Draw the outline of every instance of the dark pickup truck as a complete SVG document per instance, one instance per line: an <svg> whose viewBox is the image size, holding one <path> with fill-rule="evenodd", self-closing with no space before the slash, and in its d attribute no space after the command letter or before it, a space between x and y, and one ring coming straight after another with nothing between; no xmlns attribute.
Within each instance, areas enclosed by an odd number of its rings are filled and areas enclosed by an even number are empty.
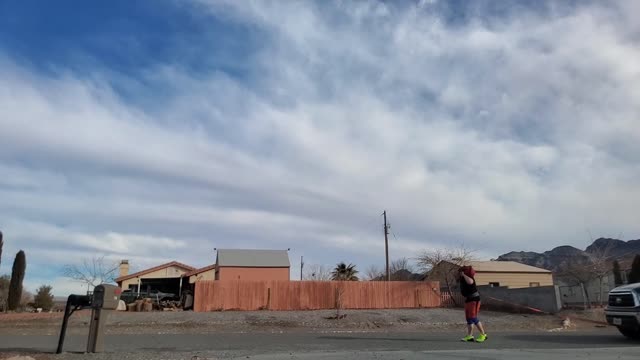
<svg viewBox="0 0 640 360"><path fill-rule="evenodd" d="M180 299L176 294L168 293L161 292L156 290L152 290L149 292L144 291L139 293L131 290L126 290L121 293L120 298L123 301L127 304L132 303L139 299L143 299L147 298L151 299L153 303L158 304L163 301L175 301Z"/></svg>
<svg viewBox="0 0 640 360"><path fill-rule="evenodd" d="M606 319L609 324L617 327L620 332L625 336L632 339L640 340L640 283L636 283L615 288L609 292L608 305L605 310Z"/></svg>

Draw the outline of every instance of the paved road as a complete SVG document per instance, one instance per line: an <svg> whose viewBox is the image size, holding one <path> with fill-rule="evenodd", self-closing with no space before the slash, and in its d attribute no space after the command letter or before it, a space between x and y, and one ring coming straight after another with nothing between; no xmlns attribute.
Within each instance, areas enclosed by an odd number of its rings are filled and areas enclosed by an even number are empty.
<svg viewBox="0 0 640 360"><path fill-rule="evenodd" d="M458 342L459 334L383 333L343 333L223 334L195 335L185 334L163 335L115 335L106 337L107 358L122 358L123 353L132 358L146 358L141 354L163 354L161 358L189 358L194 355L212 359L238 357L269 360L286 358L315 360L336 359L422 359L431 354L438 358L465 359L546 359L558 357L605 359L610 354L612 359L638 358L640 354L640 342L628 341L612 329L604 329L599 331L552 333L493 333L487 343L482 344ZM57 339L52 336L1 336L0 341L0 352L46 353L55 350ZM69 336L64 349L70 352L80 352L84 350L86 337Z"/></svg>

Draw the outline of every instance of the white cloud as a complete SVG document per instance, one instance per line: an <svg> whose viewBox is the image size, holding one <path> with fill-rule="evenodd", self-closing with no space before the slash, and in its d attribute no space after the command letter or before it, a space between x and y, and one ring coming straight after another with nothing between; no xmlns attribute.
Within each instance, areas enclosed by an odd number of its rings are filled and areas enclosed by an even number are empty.
<svg viewBox="0 0 640 360"><path fill-rule="evenodd" d="M34 294L36 294L38 288L43 285L48 285L52 287L52 294L57 297L64 297L70 294L78 294L83 295L88 291L86 285L78 282L71 281L65 278L61 277L50 278L44 277L38 277L37 274L35 276L25 277L24 289Z"/></svg>
<svg viewBox="0 0 640 360"><path fill-rule="evenodd" d="M221 246L296 248L293 257L312 252L317 260L332 264L339 257L353 257L364 263L377 262L382 248L379 212L388 209L398 239L392 239L392 256L412 256L421 249L460 241L490 257L509 250L544 250L560 244L587 246L586 229L597 235L639 237L633 211L640 197L637 186L640 152L640 75L638 25L628 12L634 6L623 2L533 13L524 9L504 17L476 17L467 23L451 24L439 14L437 2L425 2L414 8L371 2L364 4L345 3L320 8L311 3L199 1L199 7L228 20L249 25L264 35L264 44L245 61L253 76L242 80L216 72L194 75L175 64L160 64L140 76L171 89L153 109L118 97L98 68L91 79L68 71L46 76L17 65L8 55L0 64L0 172L0 215L9 221L7 238L19 238L25 246L74 247L118 256L149 251L153 261L174 258L209 264L201 255ZM153 99L156 89L147 89Z"/></svg>

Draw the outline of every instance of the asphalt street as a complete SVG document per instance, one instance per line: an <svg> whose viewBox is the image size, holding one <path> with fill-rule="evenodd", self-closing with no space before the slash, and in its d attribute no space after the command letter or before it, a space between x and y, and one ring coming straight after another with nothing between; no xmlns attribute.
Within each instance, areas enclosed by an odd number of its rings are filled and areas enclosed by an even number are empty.
<svg viewBox="0 0 640 360"><path fill-rule="evenodd" d="M255 359L358 359L424 359L428 354L436 358L471 359L547 359L559 356L564 358L623 359L640 357L640 342L627 340L612 329L604 329L597 331L584 332L530 333L493 333L485 344L459 342L460 334L386 333L246 333L223 333L195 335L185 334L132 335L114 335L106 337L106 357L125 358L145 354L163 354L163 358L190 358L197 356L210 359L248 357ZM57 336L27 336L11 335L0 337L0 353L7 352L30 354L52 353L56 348ZM71 354L84 352L86 341L85 336L69 336L65 344L65 351Z"/></svg>

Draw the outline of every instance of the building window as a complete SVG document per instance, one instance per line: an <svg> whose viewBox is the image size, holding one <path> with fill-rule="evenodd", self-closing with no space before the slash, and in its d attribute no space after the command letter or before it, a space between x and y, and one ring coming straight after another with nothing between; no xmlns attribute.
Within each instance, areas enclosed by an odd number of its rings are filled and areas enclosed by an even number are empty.
<svg viewBox="0 0 640 360"><path fill-rule="evenodd" d="M540 285L540 283L538 282L530 282L529 285L531 287L539 287Z"/></svg>
<svg viewBox="0 0 640 360"><path fill-rule="evenodd" d="M490 282L489 285L491 287L500 287L500 283L498 282Z"/></svg>

